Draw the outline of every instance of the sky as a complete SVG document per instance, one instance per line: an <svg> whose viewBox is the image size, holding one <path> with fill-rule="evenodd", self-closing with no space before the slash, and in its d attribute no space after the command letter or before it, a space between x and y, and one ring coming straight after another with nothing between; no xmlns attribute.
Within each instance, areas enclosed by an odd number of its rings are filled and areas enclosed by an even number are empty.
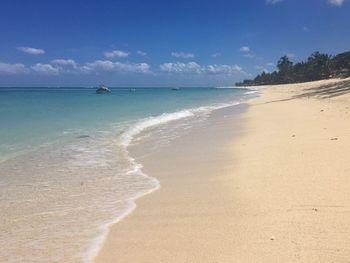
<svg viewBox="0 0 350 263"><path fill-rule="evenodd" d="M270 72L275 70L276 61L282 56L287 55L294 62L306 59L312 52L317 51L334 54L350 50L350 0L190 0L74 0L59 0L54 1L40 0L2 0L0 8L0 86L96 86L102 83L114 87L213 86L231 85L238 81L253 77L263 71Z"/></svg>

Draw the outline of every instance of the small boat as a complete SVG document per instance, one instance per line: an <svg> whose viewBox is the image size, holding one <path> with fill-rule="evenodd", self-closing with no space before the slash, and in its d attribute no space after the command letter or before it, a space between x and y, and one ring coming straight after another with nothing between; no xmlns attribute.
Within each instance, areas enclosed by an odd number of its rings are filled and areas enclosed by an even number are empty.
<svg viewBox="0 0 350 263"><path fill-rule="evenodd" d="M98 89L96 91L97 94L102 94L111 93L111 90L107 87L103 85L100 85Z"/></svg>
<svg viewBox="0 0 350 263"><path fill-rule="evenodd" d="M179 87L175 87L170 90L177 91L181 89Z"/></svg>

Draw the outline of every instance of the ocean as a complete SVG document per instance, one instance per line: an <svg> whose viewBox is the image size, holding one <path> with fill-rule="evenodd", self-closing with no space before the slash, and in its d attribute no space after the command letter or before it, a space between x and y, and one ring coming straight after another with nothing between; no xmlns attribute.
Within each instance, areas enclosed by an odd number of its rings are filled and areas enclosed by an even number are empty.
<svg viewBox="0 0 350 263"><path fill-rule="evenodd" d="M179 89L163 88L112 88L112 94L96 94L93 88L32 88L0 88L0 262L91 262L101 246L107 234L109 225L117 222L134 209L137 198L156 190L162 185L157 179L143 173L141 164L136 162L127 150L129 146L142 143L143 139L150 135L159 137L159 147L199 122L205 121L212 112L218 109L237 106L256 95L254 91L235 88L183 88ZM145 152L152 150L145 148Z"/></svg>

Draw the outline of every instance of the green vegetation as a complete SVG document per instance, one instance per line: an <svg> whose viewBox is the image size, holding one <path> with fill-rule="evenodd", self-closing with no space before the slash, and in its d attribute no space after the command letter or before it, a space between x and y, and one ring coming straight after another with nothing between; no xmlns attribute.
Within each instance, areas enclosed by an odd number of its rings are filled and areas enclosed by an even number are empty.
<svg viewBox="0 0 350 263"><path fill-rule="evenodd" d="M277 71L270 73L263 72L257 76L252 80L245 80L242 82L236 84L236 86L270 85L275 84L297 83L339 77L350 77L350 51L333 56L327 54L323 54L319 52L315 52L308 57L307 60L294 64L286 55L280 58L277 64Z"/></svg>

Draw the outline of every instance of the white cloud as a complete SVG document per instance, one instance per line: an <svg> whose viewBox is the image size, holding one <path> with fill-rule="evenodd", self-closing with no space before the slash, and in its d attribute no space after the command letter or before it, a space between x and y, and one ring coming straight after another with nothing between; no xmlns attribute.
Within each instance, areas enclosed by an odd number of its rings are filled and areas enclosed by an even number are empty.
<svg viewBox="0 0 350 263"><path fill-rule="evenodd" d="M249 58L254 58L256 57L251 51L250 47L246 46L242 46L239 50L242 54L243 52L243 56Z"/></svg>
<svg viewBox="0 0 350 263"><path fill-rule="evenodd" d="M247 46L242 46L240 49L241 52L245 53L249 53L251 51L249 47Z"/></svg>
<svg viewBox="0 0 350 263"><path fill-rule="evenodd" d="M33 73L47 75L72 74L84 74L97 73L105 71L107 72L122 73L142 73L146 74L151 73L150 66L146 63L129 63L114 62L107 60L99 60L79 65L79 64L72 59L55 59L48 63L38 63L28 67L23 64L12 64L4 63L0 62L0 74L14 74Z"/></svg>
<svg viewBox="0 0 350 263"><path fill-rule="evenodd" d="M82 71L87 73L89 72L108 71L112 72L133 73L151 73L150 68L150 66L146 63L128 63L114 62L107 60L99 60L89 63L87 63L81 67Z"/></svg>
<svg viewBox="0 0 350 263"><path fill-rule="evenodd" d="M213 74L221 74L230 75L239 73L242 74L246 74L240 66L236 65L219 65L213 64L215 65L208 65L205 67L205 71L208 73Z"/></svg>
<svg viewBox="0 0 350 263"><path fill-rule="evenodd" d="M33 64L30 68L33 72L46 75L57 75L63 73L80 73L82 72L81 67L79 67L77 62L76 62L72 59L55 59L50 62L52 63L38 63L34 65Z"/></svg>
<svg viewBox="0 0 350 263"><path fill-rule="evenodd" d="M147 56L147 53L143 51L139 50L137 52L138 55L143 56Z"/></svg>
<svg viewBox="0 0 350 263"><path fill-rule="evenodd" d="M221 53L215 53L211 55L213 58L217 58L217 57L221 56Z"/></svg>
<svg viewBox="0 0 350 263"><path fill-rule="evenodd" d="M16 64L12 64L0 62L0 74L19 74L28 73L29 71L24 64L19 64L21 63Z"/></svg>
<svg viewBox="0 0 350 263"><path fill-rule="evenodd" d="M59 68L55 67L50 64L44 64L38 63L32 66L31 65L31 69L36 72L39 73L47 75L55 75L59 74Z"/></svg>
<svg viewBox="0 0 350 263"><path fill-rule="evenodd" d="M239 73L242 74L247 75L240 66L236 65L199 65L198 63L194 62L183 63L181 62L177 62L175 63L165 63L161 65L160 66L161 71L168 73L185 74L219 74L230 75Z"/></svg>
<svg viewBox="0 0 350 263"><path fill-rule="evenodd" d="M328 0L329 3L336 6L342 6L345 0Z"/></svg>
<svg viewBox="0 0 350 263"><path fill-rule="evenodd" d="M160 69L165 72L170 73L193 73L200 74L202 69L201 70L201 66L195 62L191 62L187 63L175 62L177 63L165 63L161 65L160 64Z"/></svg>
<svg viewBox="0 0 350 263"><path fill-rule="evenodd" d="M63 67L65 66L69 66L75 68L77 68L77 63L72 59L55 59L50 62L53 64L58 65Z"/></svg>
<svg viewBox="0 0 350 263"><path fill-rule="evenodd" d="M187 59L189 58L193 58L195 57L193 53L187 53L180 51L182 52L173 52L172 51L171 56L178 58L183 58Z"/></svg>
<svg viewBox="0 0 350 263"><path fill-rule="evenodd" d="M266 0L266 4L269 4L273 5L283 1L284 0Z"/></svg>
<svg viewBox="0 0 350 263"><path fill-rule="evenodd" d="M125 52L120 50L112 50L114 51L104 52L104 56L108 58L125 58L129 56L130 54L129 52Z"/></svg>
<svg viewBox="0 0 350 263"><path fill-rule="evenodd" d="M57 70L58 68L59 73L79 73L81 72L81 68L75 60L71 59L55 59L51 61L51 63Z"/></svg>
<svg viewBox="0 0 350 263"><path fill-rule="evenodd" d="M270 62L265 64L270 67L276 66L273 64L275 63Z"/></svg>
<svg viewBox="0 0 350 263"><path fill-rule="evenodd" d="M287 53L286 56L290 59L294 58L296 55L293 53Z"/></svg>
<svg viewBox="0 0 350 263"><path fill-rule="evenodd" d="M17 50L21 51L28 54L35 55L41 55L45 53L45 50L37 48L27 47L17 47Z"/></svg>
<svg viewBox="0 0 350 263"><path fill-rule="evenodd" d="M306 26L305 25L302 29L304 30L302 31L308 32L309 30L310 29Z"/></svg>

